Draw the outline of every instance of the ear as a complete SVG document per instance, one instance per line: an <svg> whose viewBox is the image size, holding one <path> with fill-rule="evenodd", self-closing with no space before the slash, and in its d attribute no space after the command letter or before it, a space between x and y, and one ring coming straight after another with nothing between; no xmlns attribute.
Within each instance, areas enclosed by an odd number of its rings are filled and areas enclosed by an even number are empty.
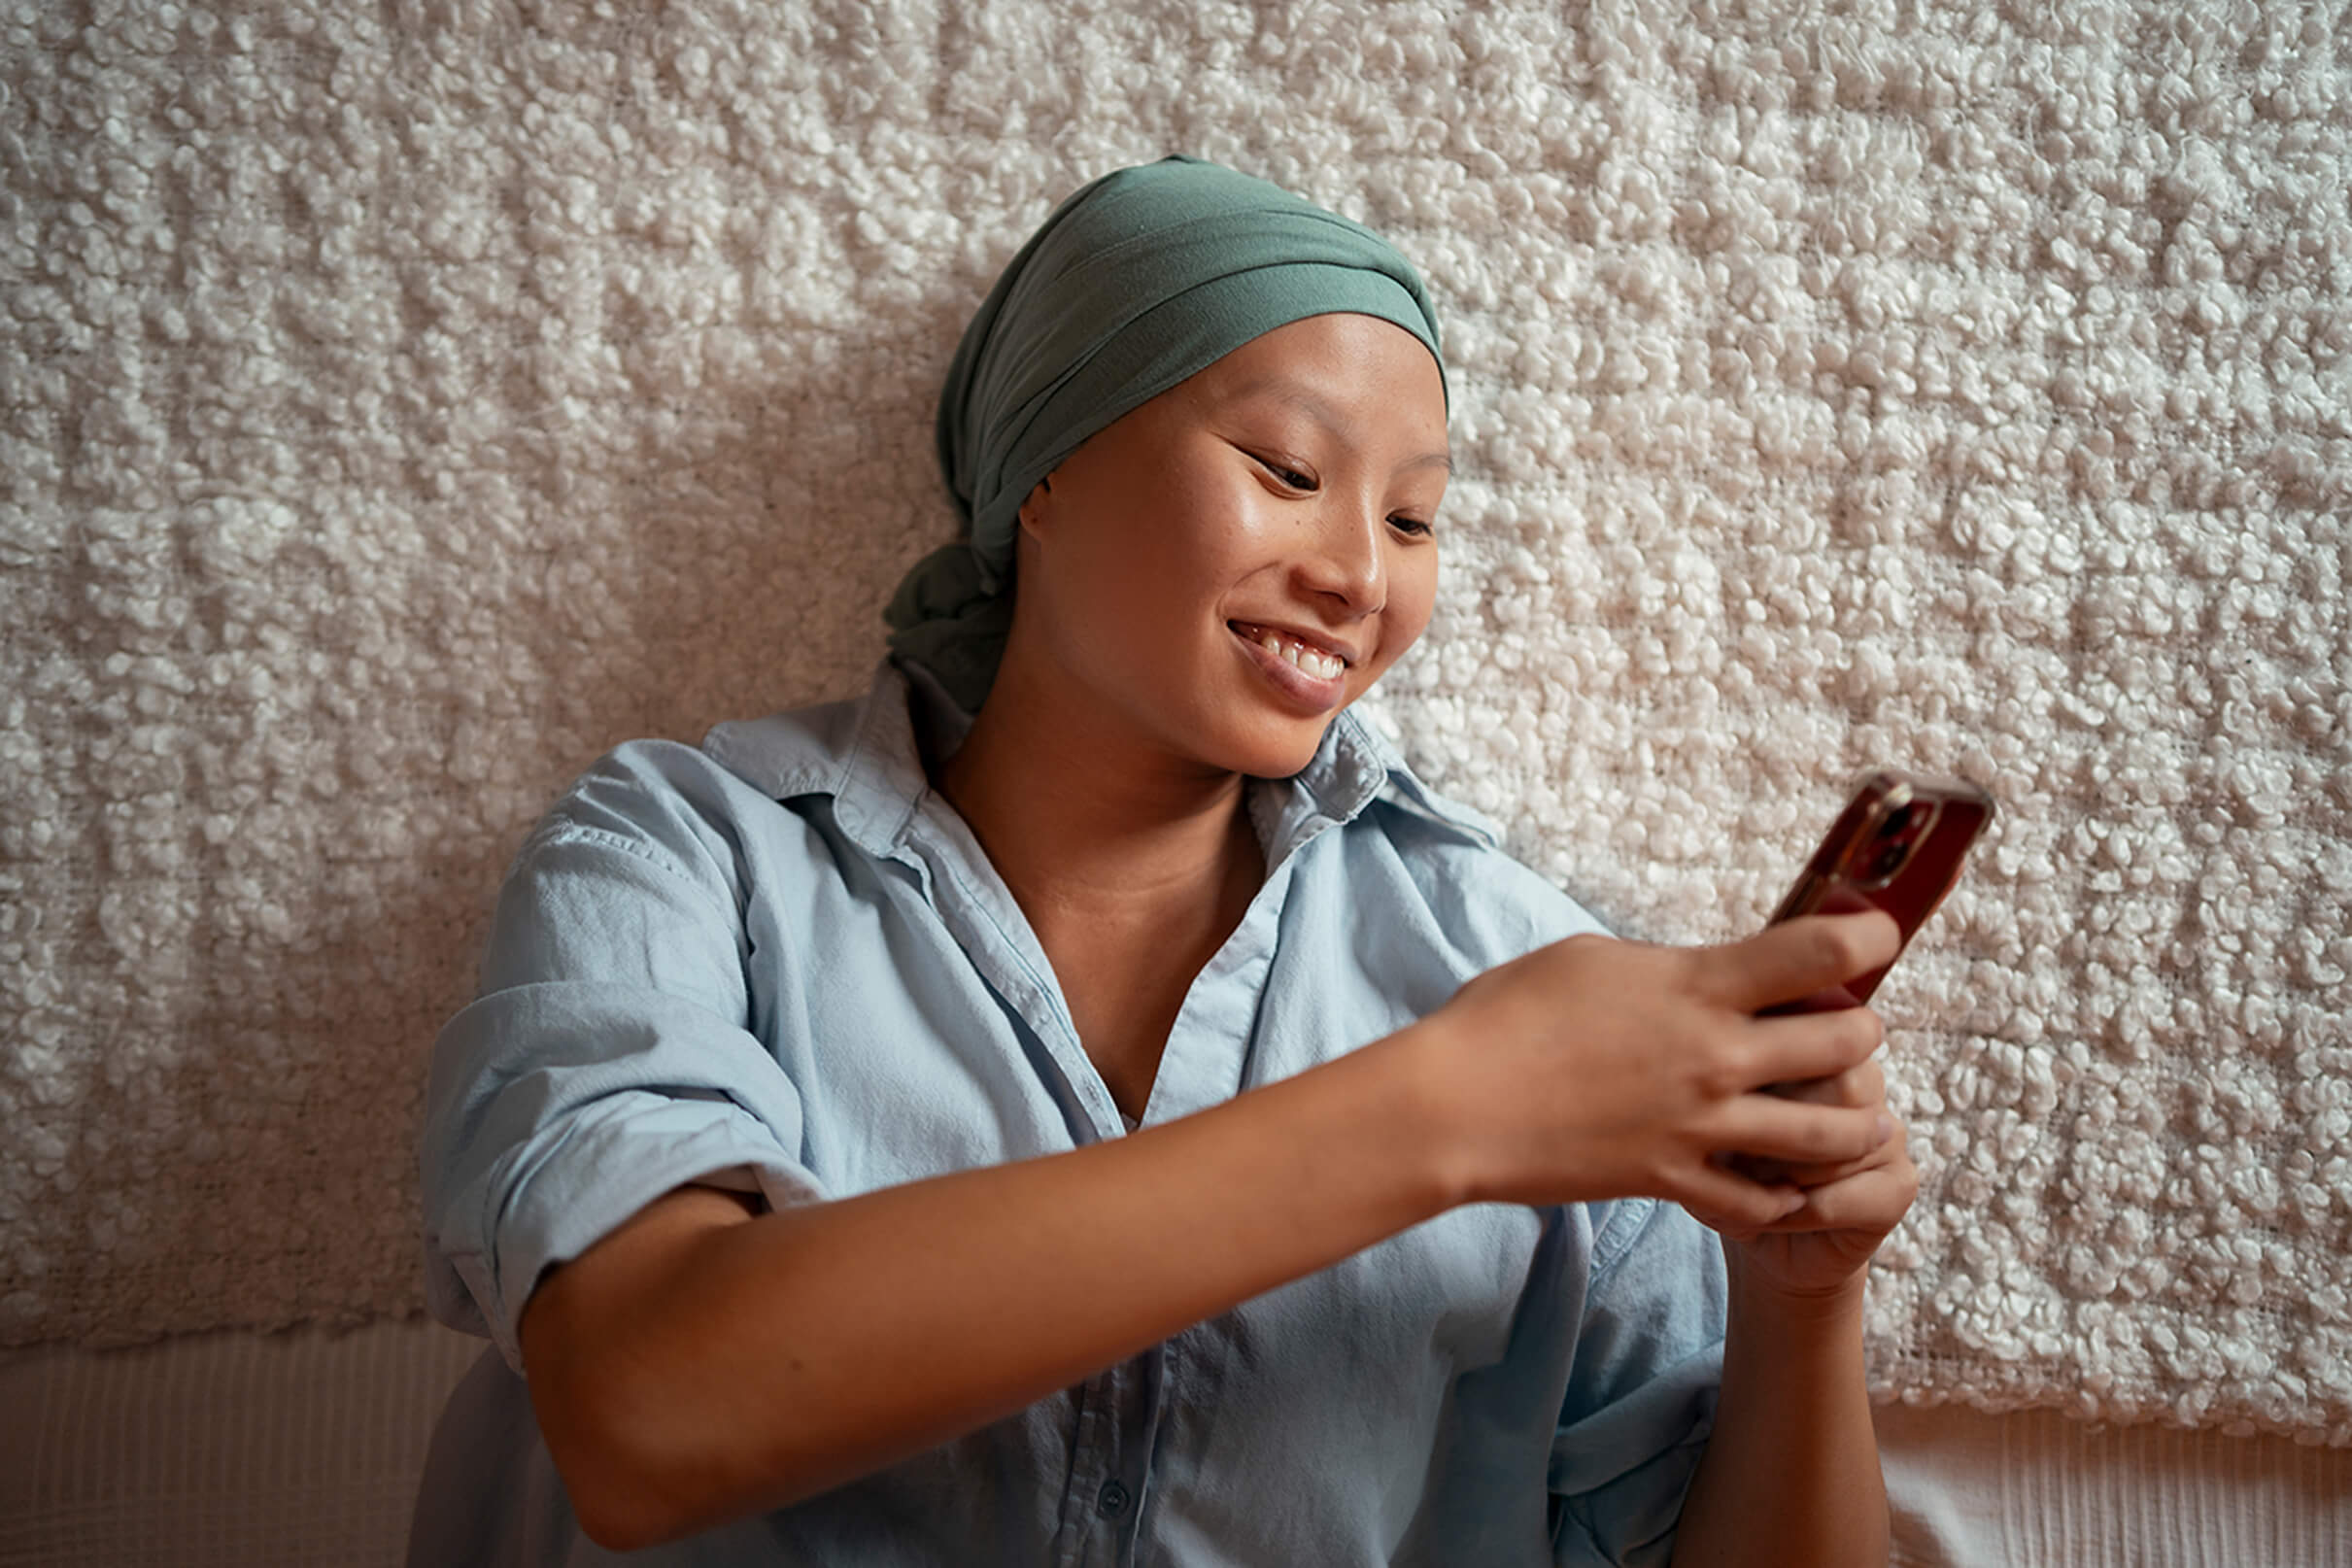
<svg viewBox="0 0 2352 1568"><path fill-rule="evenodd" d="M1019 530L1024 533L1035 534L1039 529L1049 506L1052 493L1050 475L1040 480L1023 502L1016 515Z"/></svg>

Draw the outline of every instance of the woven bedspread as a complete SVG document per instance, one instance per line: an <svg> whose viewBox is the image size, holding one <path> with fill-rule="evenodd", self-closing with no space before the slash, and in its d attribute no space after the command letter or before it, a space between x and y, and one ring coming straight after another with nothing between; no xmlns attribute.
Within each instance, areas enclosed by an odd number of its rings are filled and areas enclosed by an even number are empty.
<svg viewBox="0 0 2352 1568"><path fill-rule="evenodd" d="M1070 188L1109 167L1185 150L1280 181L1388 232L1424 266L1450 336L1456 458L1439 614L1375 711L1434 783L1505 821L1516 851L1632 936L1719 940L1756 926L1860 767L1883 762L1976 778L2002 802L1994 837L1879 998L1926 1185L1871 1282L1872 1381L1882 1396L2352 1438L2352 637L2346 558L2352 477L2352 17L2333 3L1746 4L720 3L5 3L0 32L0 1341L120 1341L207 1326L361 1321L420 1306L413 1146L428 1041L464 996L503 863L553 793L609 744L859 690L882 647L878 608L905 563L952 529L930 452L931 401L961 324L1017 241Z"/></svg>

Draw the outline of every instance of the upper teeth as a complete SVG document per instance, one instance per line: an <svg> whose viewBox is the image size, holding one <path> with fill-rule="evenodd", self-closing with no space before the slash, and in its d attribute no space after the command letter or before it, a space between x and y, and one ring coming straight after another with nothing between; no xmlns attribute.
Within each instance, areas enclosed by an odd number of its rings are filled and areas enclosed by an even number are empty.
<svg viewBox="0 0 2352 1568"><path fill-rule="evenodd" d="M1335 679L1346 666L1342 660L1280 635L1270 630L1261 630L1256 638L1261 645L1310 674L1321 679Z"/></svg>

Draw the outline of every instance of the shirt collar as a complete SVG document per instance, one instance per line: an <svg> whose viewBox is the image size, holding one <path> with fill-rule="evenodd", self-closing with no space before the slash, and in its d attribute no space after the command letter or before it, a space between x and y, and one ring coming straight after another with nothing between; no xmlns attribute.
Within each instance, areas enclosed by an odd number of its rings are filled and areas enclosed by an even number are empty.
<svg viewBox="0 0 2352 1568"><path fill-rule="evenodd" d="M832 796L835 820L851 839L876 858L896 857L930 787L916 734L919 722L937 756L950 754L971 723L921 666L885 658L863 699L717 725L704 739L703 751L766 795L780 800L813 794ZM1344 710L1332 721L1308 767L1288 779L1253 780L1251 809L1270 868L1322 828L1352 823L1377 800L1491 848L1501 843L1500 829L1484 815L1436 793L1416 777L1394 745L1351 710Z"/></svg>

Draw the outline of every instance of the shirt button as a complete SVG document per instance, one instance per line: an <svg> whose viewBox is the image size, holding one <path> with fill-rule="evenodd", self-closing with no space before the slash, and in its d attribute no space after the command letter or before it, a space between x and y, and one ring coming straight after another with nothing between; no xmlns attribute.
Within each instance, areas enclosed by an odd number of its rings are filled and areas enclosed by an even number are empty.
<svg viewBox="0 0 2352 1568"><path fill-rule="evenodd" d="M1120 1482L1114 1479L1105 1483L1098 1494L1098 1510L1104 1517L1115 1518L1124 1513L1132 1499L1128 1488Z"/></svg>

